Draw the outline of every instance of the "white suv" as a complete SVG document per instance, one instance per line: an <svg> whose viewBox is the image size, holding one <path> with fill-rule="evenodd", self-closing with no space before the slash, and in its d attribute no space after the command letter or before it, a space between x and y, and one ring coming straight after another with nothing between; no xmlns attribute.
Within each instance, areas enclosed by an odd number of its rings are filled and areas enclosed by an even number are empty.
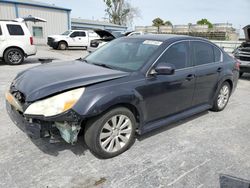
<svg viewBox="0 0 250 188"><path fill-rule="evenodd" d="M0 59L2 59L7 63L11 65L16 65L20 64L24 61L24 57L35 55L37 51L36 47L33 43L33 38L30 33L25 23L23 21L22 23L13 21L0 21Z"/></svg>

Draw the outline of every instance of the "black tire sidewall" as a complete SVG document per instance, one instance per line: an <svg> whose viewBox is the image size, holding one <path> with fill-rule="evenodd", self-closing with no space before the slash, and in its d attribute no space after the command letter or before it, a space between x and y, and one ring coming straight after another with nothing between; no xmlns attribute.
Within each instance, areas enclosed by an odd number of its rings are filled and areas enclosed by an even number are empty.
<svg viewBox="0 0 250 188"><path fill-rule="evenodd" d="M84 138L85 136L85 142L91 151L94 155L100 158L111 158L116 156L124 152L131 147L135 140L136 119L135 118L132 112L126 108L120 107L117 108L113 109L102 115L95 118L91 121L90 120L89 124L86 126ZM116 152L110 153L109 153L102 149L99 139L101 132L102 129L105 123L112 117L119 114L126 115L130 120L132 124L132 129L131 136L129 139L128 143L120 150Z"/></svg>
<svg viewBox="0 0 250 188"><path fill-rule="evenodd" d="M60 50L65 50L67 49L67 43L65 42L59 42L59 45L58 46ZM66 45L65 46L65 48L63 49L61 47L62 44Z"/></svg>
<svg viewBox="0 0 250 188"><path fill-rule="evenodd" d="M229 83L227 82L223 82L218 91L214 100L213 110L212 108L212 110L216 111L220 111L224 110L228 103L230 98L232 88L231 87ZM227 102L223 108L220 108L218 105L218 97L220 93L221 88L225 86L226 84L229 89L229 97L227 101Z"/></svg>
<svg viewBox="0 0 250 188"><path fill-rule="evenodd" d="M15 48L11 48L7 50L4 54L4 59L5 63L9 64L10 65L18 65L22 64L24 60L24 56L23 52L19 49ZM22 57L21 61L18 63L13 64L13 63L9 61L8 56L9 53L13 51L18 51L18 52Z"/></svg>

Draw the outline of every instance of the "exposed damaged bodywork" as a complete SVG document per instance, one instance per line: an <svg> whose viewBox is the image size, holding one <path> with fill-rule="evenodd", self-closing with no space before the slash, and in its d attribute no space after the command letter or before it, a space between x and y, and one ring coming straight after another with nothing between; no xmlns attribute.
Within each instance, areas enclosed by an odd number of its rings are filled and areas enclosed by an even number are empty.
<svg viewBox="0 0 250 188"><path fill-rule="evenodd" d="M243 28L245 35L245 41L236 49L235 49L233 53L234 53L235 59L236 57L239 61L241 65L240 66L240 71L242 75L245 71L246 72L250 73L250 25L248 25Z"/></svg>

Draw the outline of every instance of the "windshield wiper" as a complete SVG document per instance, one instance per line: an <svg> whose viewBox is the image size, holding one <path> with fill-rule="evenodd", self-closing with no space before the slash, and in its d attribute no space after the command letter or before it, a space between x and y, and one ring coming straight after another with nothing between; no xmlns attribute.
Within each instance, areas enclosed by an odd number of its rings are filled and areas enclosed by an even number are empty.
<svg viewBox="0 0 250 188"><path fill-rule="evenodd" d="M106 64L98 63L93 63L91 64L95 65L107 68L111 69L115 69L114 68Z"/></svg>

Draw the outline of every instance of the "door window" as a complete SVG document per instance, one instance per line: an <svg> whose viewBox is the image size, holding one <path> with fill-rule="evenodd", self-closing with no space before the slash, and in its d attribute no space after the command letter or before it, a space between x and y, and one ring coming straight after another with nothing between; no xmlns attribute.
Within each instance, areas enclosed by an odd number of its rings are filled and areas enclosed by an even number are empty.
<svg viewBox="0 0 250 188"><path fill-rule="evenodd" d="M24 32L21 26L20 25L8 24L7 23L7 28L10 35L24 35Z"/></svg>
<svg viewBox="0 0 250 188"><path fill-rule="evenodd" d="M174 65L176 69L180 69L185 68L190 66L189 61L189 52L188 54L189 48L189 42L182 42L175 44L168 49L161 57L158 62L161 63L165 63L172 64Z"/></svg>
<svg viewBox="0 0 250 188"><path fill-rule="evenodd" d="M73 38L79 36L79 32L74 32L69 36Z"/></svg>
<svg viewBox="0 0 250 188"><path fill-rule="evenodd" d="M193 43L192 41L193 51L194 63L197 67L197 65L202 65L211 63L215 62L214 51L214 47L211 45L207 43L198 41L194 41Z"/></svg>
<svg viewBox="0 0 250 188"><path fill-rule="evenodd" d="M81 37L85 37L86 35L86 33L84 32L79 32L79 36Z"/></svg>

